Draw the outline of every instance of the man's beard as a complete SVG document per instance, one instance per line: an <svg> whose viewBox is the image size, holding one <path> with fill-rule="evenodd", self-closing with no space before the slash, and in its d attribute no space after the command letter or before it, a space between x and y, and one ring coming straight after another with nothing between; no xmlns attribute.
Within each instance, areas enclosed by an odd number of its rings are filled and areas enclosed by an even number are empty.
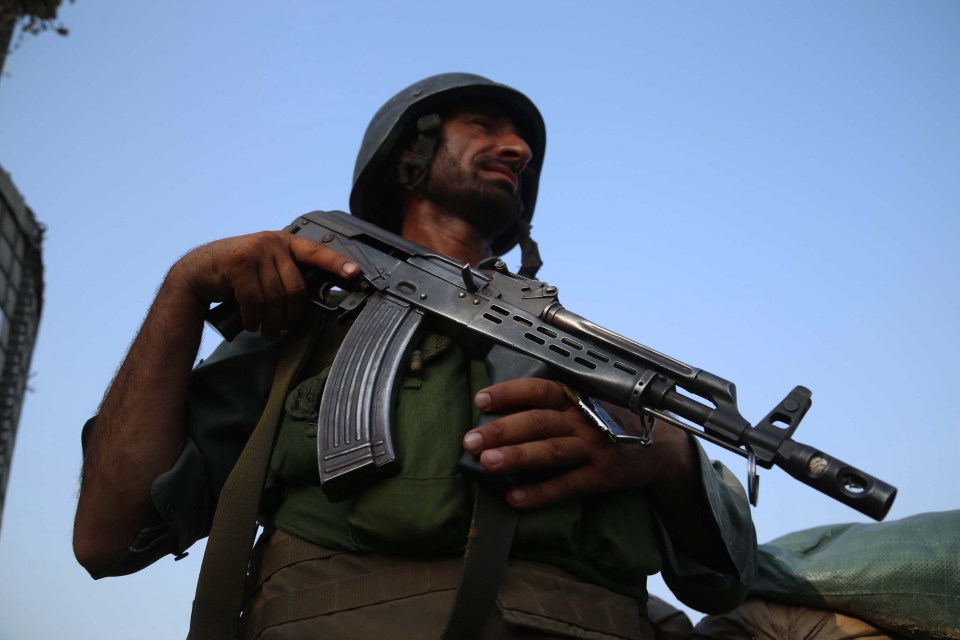
<svg viewBox="0 0 960 640"><path fill-rule="evenodd" d="M429 174L423 184L424 194L427 198L446 212L467 222L491 243L504 233L516 227L523 209L519 185L516 193L511 193L511 188L503 182L482 180L477 174L467 175L451 157L441 153L434 160ZM478 169L483 167L484 163L494 159L481 156L474 162Z"/></svg>

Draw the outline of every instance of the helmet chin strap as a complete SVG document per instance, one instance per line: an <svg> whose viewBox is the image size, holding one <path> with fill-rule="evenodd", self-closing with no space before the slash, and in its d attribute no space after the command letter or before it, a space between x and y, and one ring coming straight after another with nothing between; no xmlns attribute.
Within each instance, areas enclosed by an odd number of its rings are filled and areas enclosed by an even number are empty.
<svg viewBox="0 0 960 640"><path fill-rule="evenodd" d="M521 251L521 266L519 271L519 275L531 279L535 278L537 273L542 266L543 262L540 256L537 243L532 239L531 234L532 225L524 221L520 221L518 224L520 231L520 236L519 243Z"/></svg>
<svg viewBox="0 0 960 640"><path fill-rule="evenodd" d="M422 116L417 121L418 138L411 157L398 165L398 180L407 190L413 190L425 180L429 171L429 166L435 152L438 140L441 121L440 115L434 113Z"/></svg>

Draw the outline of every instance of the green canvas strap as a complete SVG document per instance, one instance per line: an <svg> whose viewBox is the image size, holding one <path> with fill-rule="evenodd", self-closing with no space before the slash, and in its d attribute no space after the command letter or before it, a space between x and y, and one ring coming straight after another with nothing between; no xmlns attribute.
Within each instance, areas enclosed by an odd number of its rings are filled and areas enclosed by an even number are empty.
<svg viewBox="0 0 960 640"><path fill-rule="evenodd" d="M488 617L491 612L506 571L507 561L519 517L517 512L508 505L502 492L479 486L463 568L450 617L442 640L471 640L480 638Z"/></svg>
<svg viewBox="0 0 960 640"><path fill-rule="evenodd" d="M472 640L480 638L495 602L506 571L508 558L520 514L507 504L502 486L489 485L481 480L477 485L477 494L465 558L463 572L443 640ZM525 377L546 377L550 373L544 363L500 345L494 345L488 353L484 363L471 362L471 382L474 394L479 390L476 383L483 381L483 385ZM461 472L480 464L471 460L471 455L461 459ZM477 425L495 420L498 415L477 414Z"/></svg>
<svg viewBox="0 0 960 640"><path fill-rule="evenodd" d="M257 514L280 417L288 390L323 326L324 322L316 322L293 333L281 345L273 384L264 410L241 455L221 491L201 567L193 606L188 640L235 640L238 636L249 557L257 527Z"/></svg>

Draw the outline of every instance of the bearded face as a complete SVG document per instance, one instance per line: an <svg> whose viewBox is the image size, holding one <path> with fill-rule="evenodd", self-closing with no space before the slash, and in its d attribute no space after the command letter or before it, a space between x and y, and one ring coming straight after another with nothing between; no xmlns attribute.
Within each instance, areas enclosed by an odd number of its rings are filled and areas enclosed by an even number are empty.
<svg viewBox="0 0 960 640"><path fill-rule="evenodd" d="M515 227L520 219L523 208L521 197L521 175L531 156L530 148L519 135L511 119L501 111L483 109L457 112L444 117L441 133L441 141L425 181L421 186L424 197L450 214L465 220L483 236L491 241L503 233Z"/></svg>
<svg viewBox="0 0 960 640"><path fill-rule="evenodd" d="M430 173L423 186L425 197L443 209L467 221L484 236L491 239L514 227L520 219L523 208L520 196L519 181L515 190L503 181L492 181L481 178L479 174L484 164L492 162L488 156L478 156L470 167L465 168L441 148L431 167Z"/></svg>

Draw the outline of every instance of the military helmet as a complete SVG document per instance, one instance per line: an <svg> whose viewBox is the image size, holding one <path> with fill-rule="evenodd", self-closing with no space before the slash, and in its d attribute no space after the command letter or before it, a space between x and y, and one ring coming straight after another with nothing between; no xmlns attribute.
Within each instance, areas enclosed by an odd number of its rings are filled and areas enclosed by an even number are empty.
<svg viewBox="0 0 960 640"><path fill-rule="evenodd" d="M541 114L531 100L517 90L478 75L463 73L446 73L429 77L402 90L385 103L373 117L365 133L356 162L350 201L351 212L358 217L399 234L401 221L398 211L388 211L376 193L383 185L383 179L395 177L396 168L384 166L386 162L392 159L405 132L412 131L420 119L448 107L477 100L496 103L510 114L533 155L521 178L521 193L523 229L510 230L495 240L491 248L497 254L503 254L527 236L534 209L546 142L545 126Z"/></svg>

